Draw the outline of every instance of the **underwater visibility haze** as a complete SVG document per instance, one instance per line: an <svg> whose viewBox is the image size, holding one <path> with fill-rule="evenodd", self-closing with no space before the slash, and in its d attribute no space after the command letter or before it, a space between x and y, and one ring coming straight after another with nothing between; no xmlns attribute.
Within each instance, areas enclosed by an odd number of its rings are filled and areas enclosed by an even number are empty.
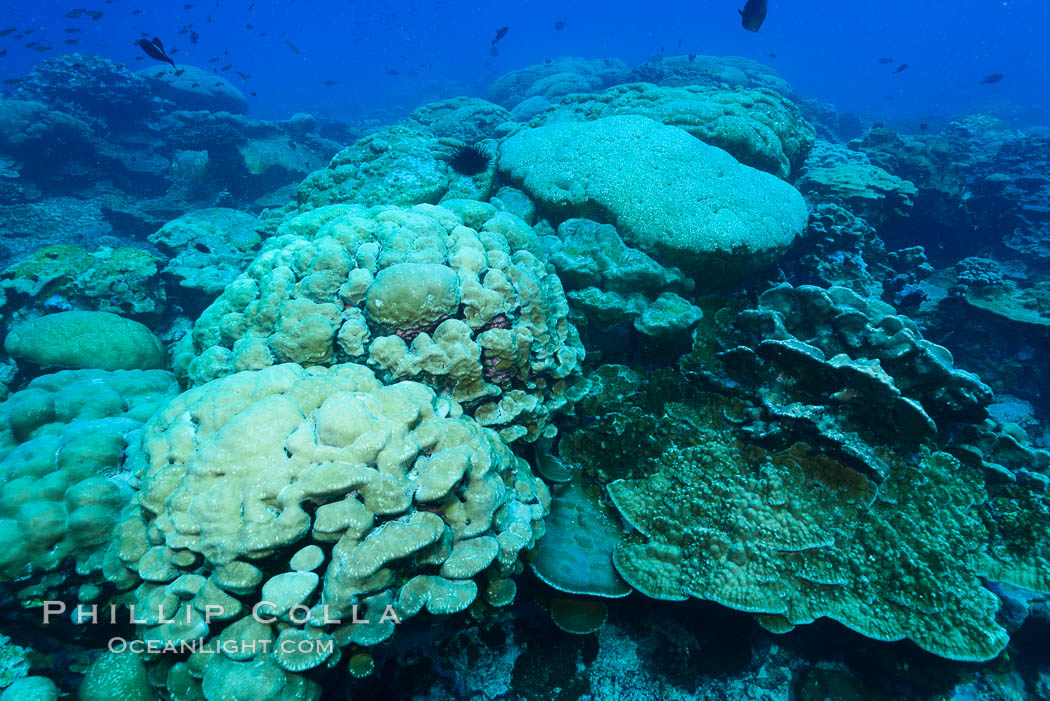
<svg viewBox="0 0 1050 701"><path fill-rule="evenodd" d="M1050 54L1045 0L590 2L247 0L5 2L0 24L0 701L264 701L374 699L510 701L1050 699Z"/></svg>

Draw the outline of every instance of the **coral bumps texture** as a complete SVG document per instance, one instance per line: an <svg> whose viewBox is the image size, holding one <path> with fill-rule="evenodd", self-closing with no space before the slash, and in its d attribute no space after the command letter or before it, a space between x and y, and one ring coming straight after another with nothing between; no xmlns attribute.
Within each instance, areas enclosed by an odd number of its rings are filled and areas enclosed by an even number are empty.
<svg viewBox="0 0 1050 701"><path fill-rule="evenodd" d="M137 585L133 595L144 610L178 610L178 625L153 619L142 625L141 636L165 642L216 636L234 640L332 640L340 647L374 645L394 634L394 622L379 620L388 605L403 619L421 612L447 615L465 609L481 594L504 604L508 578L520 568L517 557L541 535L550 500L547 489L495 434L464 415L459 405L412 381L385 386L365 367L351 364L308 370L290 363L221 378L182 394L157 413L145 430L136 505L127 510L106 557L106 575L122 588ZM293 645L290 653L217 655L205 664L200 682L208 698L231 698L251 682L251 666L259 666L277 687L315 683L295 676L323 664L329 654L302 653ZM292 623L291 607L324 605L329 620L346 619L346 624ZM279 623L265 624L248 614L259 601ZM200 614L208 604L223 611L210 627ZM351 624L355 604L372 619L370 624Z"/></svg>
<svg viewBox="0 0 1050 701"><path fill-rule="evenodd" d="M333 205L301 214L285 222L263 252L200 317L192 332L193 355L187 367L190 380L197 384L241 370L259 369L284 362L325 366L348 360L366 363L387 381L420 380L463 405L481 424L498 429L505 440L534 439L553 429L548 418L571 402L572 385L578 377L584 353L574 327L568 321L568 304L558 278L528 250L513 251L504 236L479 224L480 231L466 226L449 208L422 205L410 208Z"/></svg>
<svg viewBox="0 0 1050 701"><path fill-rule="evenodd" d="M626 241L670 265L676 265L694 276L700 288L717 289L768 263L796 239L806 224L807 207L796 190L774 176L743 166L723 150L706 145L685 132L639 115L607 117L588 122L559 123L520 131L501 144L499 171L535 199L549 216L557 220L580 217L604 220L614 225Z"/></svg>

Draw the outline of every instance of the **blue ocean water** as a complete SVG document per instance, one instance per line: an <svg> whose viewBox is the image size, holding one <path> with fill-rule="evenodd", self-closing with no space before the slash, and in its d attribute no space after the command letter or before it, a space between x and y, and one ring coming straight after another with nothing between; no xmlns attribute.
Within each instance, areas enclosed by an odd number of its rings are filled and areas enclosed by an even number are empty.
<svg viewBox="0 0 1050 701"><path fill-rule="evenodd" d="M160 36L182 62L204 66L212 56L251 76L246 82L229 71L225 75L247 93L253 91L252 115L275 119L296 111L327 110L340 117L355 118L374 111L404 111L424 102L460 94L483 94L488 83L499 74L557 56L619 57L632 66L658 54L740 55L767 63L780 72L799 93L836 105L839 110L906 119L969 112L1002 102L1044 112L1050 108L1050 79L1045 34L1050 21L1050 7L1040 0L971 1L772 2L763 28L757 35L740 30L735 2L562 2L481 3L457 1L399 2L292 0L287 2L215 1L144 3L121 1L98 4L100 20L64 16L82 3L5 4L3 25L39 31L21 41L1 38L0 77L20 76L47 54L24 47L33 38L59 52L68 48L61 42L77 38L75 49L140 66L133 41L141 35ZM510 27L496 57L489 55L489 41L500 27ZM998 72L1007 76L997 85L980 85L982 78ZM190 26L200 36L197 45L179 31ZM902 62L910 67L900 75L891 71ZM879 65L881 56L895 59L894 65ZM298 55L285 44L286 38L302 51ZM68 27L82 29L79 34L63 34ZM339 86L325 87L326 80L339 80Z"/></svg>
<svg viewBox="0 0 1050 701"><path fill-rule="evenodd" d="M1045 0L842 0L387 2L372 0L19 0L0 7L0 701L344 701L348 699L515 701L1050 699L1050 4Z"/></svg>

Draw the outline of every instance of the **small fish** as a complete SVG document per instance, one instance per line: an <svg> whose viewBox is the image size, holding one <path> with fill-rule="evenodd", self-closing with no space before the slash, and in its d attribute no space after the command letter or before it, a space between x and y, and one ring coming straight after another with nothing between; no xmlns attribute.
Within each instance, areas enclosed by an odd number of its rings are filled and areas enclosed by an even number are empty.
<svg viewBox="0 0 1050 701"><path fill-rule="evenodd" d="M68 28L64 30L64 33L68 34L79 33L81 30L78 28ZM0 35L2 35L2 32L0 32Z"/></svg>
<svg viewBox="0 0 1050 701"><path fill-rule="evenodd" d="M987 76L980 81L980 84L987 85L996 84L1003 80L1006 75L999 73L995 73Z"/></svg>
<svg viewBox="0 0 1050 701"><path fill-rule="evenodd" d="M144 57L142 56L135 56L134 59L136 61L140 61L144 60Z"/></svg>
<svg viewBox="0 0 1050 701"><path fill-rule="evenodd" d="M334 86L339 84L339 80L333 80L329 79L331 80L326 80L324 83L325 86L330 86L328 87Z"/></svg>
<svg viewBox="0 0 1050 701"><path fill-rule="evenodd" d="M509 26L504 26L499 28L491 42L491 46L494 48L499 41L504 37L505 37L509 30Z"/></svg>
<svg viewBox="0 0 1050 701"><path fill-rule="evenodd" d="M878 63L884 65L892 64L894 61L892 57L882 57L878 59Z"/></svg>
<svg viewBox="0 0 1050 701"><path fill-rule="evenodd" d="M78 8L68 11L65 16L68 18L79 18L86 10L82 8Z"/></svg>
<svg viewBox="0 0 1050 701"><path fill-rule="evenodd" d="M42 46L37 46L34 50L38 52L44 52L51 51L52 47L48 45L40 45Z"/></svg>
<svg viewBox="0 0 1050 701"><path fill-rule="evenodd" d="M16 27L11 27L0 30L0 37L5 37L17 31Z"/></svg>
<svg viewBox="0 0 1050 701"><path fill-rule="evenodd" d="M99 20L103 15L103 11L90 10L85 12L86 15L90 16L93 21Z"/></svg>
<svg viewBox="0 0 1050 701"><path fill-rule="evenodd" d="M772 52L768 54L768 57L771 59L775 59L777 58L777 54Z"/></svg>
<svg viewBox="0 0 1050 701"><path fill-rule="evenodd" d="M185 69L179 69L174 72L175 77L176 76L180 76L184 74L186 72Z"/></svg>
<svg viewBox="0 0 1050 701"><path fill-rule="evenodd" d="M172 48L169 53L172 55L179 53L179 49L177 48Z"/></svg>
<svg viewBox="0 0 1050 701"><path fill-rule="evenodd" d="M78 39L69 39L62 42L66 45L74 45L78 43Z"/></svg>
<svg viewBox="0 0 1050 701"><path fill-rule="evenodd" d="M238 70L233 71L243 80L248 80L252 77L250 76L252 75L244 73Z"/></svg>
<svg viewBox="0 0 1050 701"><path fill-rule="evenodd" d="M5 49L0 50L0 58L5 57L8 51L5 47Z"/></svg>
<svg viewBox="0 0 1050 701"><path fill-rule="evenodd" d="M688 53L688 61L690 62L694 62L697 56L698 55L694 53L690 53L689 55Z"/></svg>
<svg viewBox="0 0 1050 701"><path fill-rule="evenodd" d="M200 87L200 83L196 82L195 82L191 84L191 88L193 88Z"/></svg>
<svg viewBox="0 0 1050 701"><path fill-rule="evenodd" d="M191 44L197 44L199 40L199 34L196 32L192 32L190 35L189 39Z"/></svg>
<svg viewBox="0 0 1050 701"><path fill-rule="evenodd" d="M742 25L747 31L758 32L767 14L767 0L747 0L743 9L737 11L741 15Z"/></svg>
<svg viewBox="0 0 1050 701"><path fill-rule="evenodd" d="M554 28L559 31L564 29L566 26L566 21L564 20L559 20L555 23Z"/></svg>
<svg viewBox="0 0 1050 701"><path fill-rule="evenodd" d="M254 9L256 3L254 1L250 3L248 7L248 11L250 11Z"/></svg>
<svg viewBox="0 0 1050 701"><path fill-rule="evenodd" d="M167 54L164 49L163 44L158 37L154 37L151 42L144 39L140 39L135 42L147 55L156 60L170 63L174 69L176 66L175 62Z"/></svg>
<svg viewBox="0 0 1050 701"><path fill-rule="evenodd" d="M228 71L233 68L232 64L228 64L224 66L221 69L223 72Z"/></svg>
<svg viewBox="0 0 1050 701"><path fill-rule="evenodd" d="M33 48L39 45L40 42L36 41L26 43L26 48Z"/></svg>
<svg viewBox="0 0 1050 701"><path fill-rule="evenodd" d="M301 55L301 51L289 40L285 39L285 43L296 55Z"/></svg>
<svg viewBox="0 0 1050 701"><path fill-rule="evenodd" d="M28 36L32 34L36 31L33 27L29 29L25 30L23 34L26 36Z"/></svg>
<svg viewBox="0 0 1050 701"><path fill-rule="evenodd" d="M245 29L249 30L253 30L254 28L252 24L248 23L245 24Z"/></svg>
<svg viewBox="0 0 1050 701"><path fill-rule="evenodd" d="M253 91L250 93L252 97L256 97L257 95L258 94L254 91Z"/></svg>
<svg viewBox="0 0 1050 701"><path fill-rule="evenodd" d="M927 123L924 122L919 124L919 129L922 131L927 131L929 127Z"/></svg>
<svg viewBox="0 0 1050 701"><path fill-rule="evenodd" d="M194 7L194 4L192 3L188 3L184 5L183 9L186 10L190 9Z"/></svg>
<svg viewBox="0 0 1050 701"><path fill-rule="evenodd" d="M893 71L893 74L898 74L906 70L909 66L909 64L905 63L904 63L900 65Z"/></svg>
<svg viewBox="0 0 1050 701"><path fill-rule="evenodd" d="M139 15L143 13L143 10L139 9L134 9L131 14L134 15Z"/></svg>
<svg viewBox="0 0 1050 701"><path fill-rule="evenodd" d="M396 69L390 68L389 67L386 71L388 75L394 76L398 76L400 75L400 71Z"/></svg>
<svg viewBox="0 0 1050 701"><path fill-rule="evenodd" d="M217 82L213 85L217 87L224 85L223 84L222 82L221 82Z"/></svg>

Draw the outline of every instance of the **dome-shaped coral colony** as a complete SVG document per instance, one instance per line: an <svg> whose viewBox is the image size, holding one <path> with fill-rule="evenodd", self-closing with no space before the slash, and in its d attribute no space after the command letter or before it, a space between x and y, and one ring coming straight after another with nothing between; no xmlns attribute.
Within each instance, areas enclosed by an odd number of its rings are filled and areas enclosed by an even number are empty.
<svg viewBox="0 0 1050 701"><path fill-rule="evenodd" d="M450 631L508 621L522 583L565 630L596 631L609 601L630 594L634 616L652 599L704 599L748 614L778 634L826 617L876 641L911 640L924 650L951 660L984 661L1000 656L1016 627L997 616L1006 587L1050 592L1049 456L1004 412L996 396L1020 373L1046 388L1039 370L995 368L966 342L945 349L953 314L978 309L989 337L996 325L1046 340L1046 283L1019 290L992 261L972 257L936 273L919 247L888 251L877 232L906 218L928 190L962 191L928 175L945 152L972 149L975 125L899 144L883 129L847 150L773 71L747 60L689 56L627 69L621 62L564 59L506 74L491 86L490 99L459 98L422 107L398 124L374 128L323 164L309 153L296 199L253 216L229 207L198 207L149 236L156 249L44 247L7 268L0 283L6 354L0 375L0 571L6 596L69 610L78 604L138 611L122 634L155 645L147 655L91 652L81 699L234 699L313 699L373 670L375 657L397 661L398 628L429 616L454 616ZM0 101L0 150L28 163L44 138L89 143L104 138L102 116L73 91L43 89L71 71L149 110L150 81L103 62L69 66L55 58L26 81L19 98ZM311 132L313 122L257 123L223 112L177 111L162 116L188 144L237 135L243 171L261 179L276 143ZM955 289L917 323L892 305L923 280ZM1007 243L1025 256L1040 244L1015 232ZM1015 173L1020 162L1003 155L988 172ZM1017 133L1014 149L1048 147ZM180 173L196 168L185 151Z"/></svg>

